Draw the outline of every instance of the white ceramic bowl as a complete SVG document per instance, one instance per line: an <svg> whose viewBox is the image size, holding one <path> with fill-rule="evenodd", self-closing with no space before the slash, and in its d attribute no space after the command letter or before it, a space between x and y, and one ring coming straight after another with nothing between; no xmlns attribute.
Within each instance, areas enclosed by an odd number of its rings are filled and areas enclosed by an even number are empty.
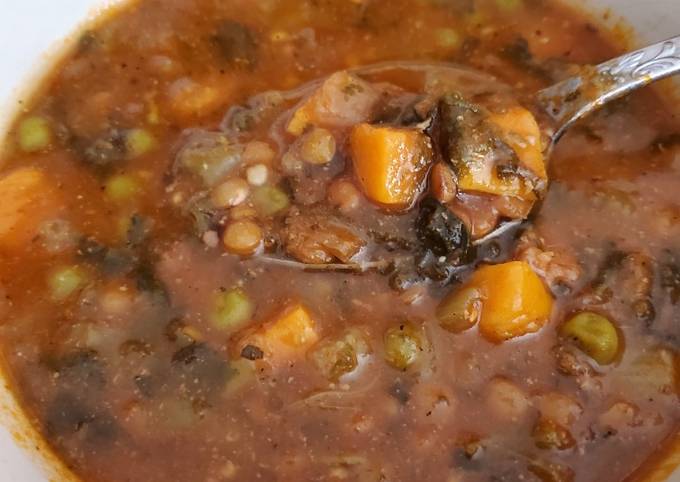
<svg viewBox="0 0 680 482"><path fill-rule="evenodd" d="M70 33L75 31L104 8L122 0L22 0L18 2L7 0L0 0L0 45L2 49L0 56L0 139L4 134L9 122L21 108L21 100L64 48L68 46ZM71 479L66 471L49 455L49 451L32 432L19 408L4 383L0 383L0 482L43 482L47 480L63 481ZM680 0L570 0L575 4L595 13L613 27L622 21L633 29L635 43L649 42L680 34ZM673 482L680 482L680 472L676 472L669 480Z"/></svg>

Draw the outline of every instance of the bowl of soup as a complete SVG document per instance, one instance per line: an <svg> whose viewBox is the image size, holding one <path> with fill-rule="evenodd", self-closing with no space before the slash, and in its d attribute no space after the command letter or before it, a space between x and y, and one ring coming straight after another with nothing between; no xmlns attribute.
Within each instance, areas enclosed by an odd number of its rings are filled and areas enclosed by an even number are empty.
<svg viewBox="0 0 680 482"><path fill-rule="evenodd" d="M680 129L673 83L634 93L572 127L547 158L548 126L532 99L535 92L638 45L676 35L680 20L672 1L570 3L550 0L277 0L143 0L113 3L74 0L65 6L35 0L13 7L0 22L0 39L13 47L0 61L1 140L0 157L0 350L4 375L0 467L8 480L159 481L341 480L364 481L589 481L672 480L679 414L678 387L680 240Z"/></svg>

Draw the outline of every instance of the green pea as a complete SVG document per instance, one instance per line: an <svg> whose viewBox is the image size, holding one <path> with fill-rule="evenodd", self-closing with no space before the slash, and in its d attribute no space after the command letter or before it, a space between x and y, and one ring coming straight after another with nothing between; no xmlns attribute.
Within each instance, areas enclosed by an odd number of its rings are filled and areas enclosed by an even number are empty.
<svg viewBox="0 0 680 482"><path fill-rule="evenodd" d="M156 103L152 101L149 104L149 109L146 118L147 122L152 125L158 125L161 121L159 109Z"/></svg>
<svg viewBox="0 0 680 482"><path fill-rule="evenodd" d="M619 352L620 341L618 332L614 325L605 317L595 313L589 312L583 312L576 315L561 326L560 330L561 336L571 338L575 341L579 348L601 365L606 365L612 363L616 358Z"/></svg>
<svg viewBox="0 0 680 482"><path fill-rule="evenodd" d="M217 296L215 303L215 309L213 317L213 323L218 329L229 332L236 331L245 326L251 319L255 310L254 304L246 294L241 289L232 289Z"/></svg>
<svg viewBox="0 0 680 482"><path fill-rule="evenodd" d="M511 12L517 10L523 6L523 0L496 0L496 4L498 8L507 12Z"/></svg>
<svg viewBox="0 0 680 482"><path fill-rule="evenodd" d="M436 311L436 315L441 326L445 329L454 333L460 333L474 326L478 321L481 313L482 305L482 296L478 289L472 287L468 287L453 292L441 302Z"/></svg>
<svg viewBox="0 0 680 482"><path fill-rule="evenodd" d="M315 348L309 355L310 360L314 363L319 371L327 378L332 381L336 381L343 376L353 371L357 368L359 361L359 357L370 352L370 347L366 338L360 330L356 329L349 329L341 336L327 339L318 344Z"/></svg>
<svg viewBox="0 0 680 482"><path fill-rule="evenodd" d="M120 203L132 200L141 190L139 183L133 176L127 175L117 175L108 179L105 186L105 191L107 195L112 201Z"/></svg>
<svg viewBox="0 0 680 482"><path fill-rule="evenodd" d="M82 288L86 281L85 273L77 266L67 266L59 269L51 273L48 279L48 285L52 298L56 301L63 301L67 299L72 295Z"/></svg>
<svg viewBox="0 0 680 482"><path fill-rule="evenodd" d="M288 196L280 188L273 186L263 186L254 190L251 198L254 205L257 210L262 216L269 217L273 216L287 209L290 203Z"/></svg>
<svg viewBox="0 0 680 482"><path fill-rule="evenodd" d="M416 328L410 324L404 323L387 330L384 336L384 355L387 362L395 368L401 370L405 370L416 362L423 348L423 343L422 336Z"/></svg>
<svg viewBox="0 0 680 482"><path fill-rule="evenodd" d="M443 28L435 30L435 35L438 45L444 48L454 48L459 46L461 41L460 36L456 30L449 28Z"/></svg>
<svg viewBox="0 0 680 482"><path fill-rule="evenodd" d="M129 157L138 157L148 153L156 147L157 143L153 135L148 131L144 129L134 129L129 131L126 136L126 146Z"/></svg>
<svg viewBox="0 0 680 482"><path fill-rule="evenodd" d="M252 384L257 380L257 374L255 364L253 361L242 359L231 361L229 366L231 374L226 383L225 391L225 395L233 395Z"/></svg>
<svg viewBox="0 0 680 482"><path fill-rule="evenodd" d="M31 116L21 121L18 129L19 147L25 152L32 153L42 151L49 147L52 139L52 134L49 122L46 118L39 116Z"/></svg>

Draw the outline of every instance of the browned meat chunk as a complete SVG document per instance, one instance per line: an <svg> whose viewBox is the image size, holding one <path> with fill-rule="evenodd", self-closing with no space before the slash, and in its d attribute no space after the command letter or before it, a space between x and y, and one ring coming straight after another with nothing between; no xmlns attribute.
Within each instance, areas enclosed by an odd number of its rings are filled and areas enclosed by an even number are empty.
<svg viewBox="0 0 680 482"><path fill-rule="evenodd" d="M534 230L531 229L526 231L520 240L517 249L517 257L528 262L537 273L544 278L546 282L554 292L559 291L561 287L573 288L573 287L582 274L582 270L577 260L573 258L570 254L562 250L550 249L545 246L543 240L538 236Z"/></svg>
<svg viewBox="0 0 680 482"><path fill-rule="evenodd" d="M590 285L583 294L583 302L587 305L602 305L613 302L626 306L629 306L636 318L650 326L656 317L656 311L652 301L652 292L654 280L654 263L648 255L639 252L627 253L619 251L612 251L604 260L599 271Z"/></svg>
<svg viewBox="0 0 680 482"><path fill-rule="evenodd" d="M598 392L602 387L600 377L590 364L586 361L584 356L580 356L578 353L566 346L557 346L554 351L556 358L558 371L565 375L575 377L576 382L582 390Z"/></svg>
<svg viewBox="0 0 680 482"><path fill-rule="evenodd" d="M336 261L349 262L359 253L366 243L349 225L334 217L325 216L320 213L309 214L293 213L286 221L286 228L284 236L284 242L287 253L302 262L313 264L331 263Z"/></svg>
<svg viewBox="0 0 680 482"><path fill-rule="evenodd" d="M294 135L301 135L307 127L311 125L319 127L347 127L368 120L380 98L380 91L373 85L349 73L342 71L332 75L307 99L302 103L294 113L287 126L287 131Z"/></svg>

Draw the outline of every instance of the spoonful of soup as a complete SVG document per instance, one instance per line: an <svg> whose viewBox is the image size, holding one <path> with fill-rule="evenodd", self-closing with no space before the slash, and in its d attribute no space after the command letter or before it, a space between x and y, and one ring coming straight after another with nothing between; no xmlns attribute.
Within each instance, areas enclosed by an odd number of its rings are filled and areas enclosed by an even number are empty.
<svg viewBox="0 0 680 482"><path fill-rule="evenodd" d="M546 163L553 146L571 125L606 104L634 90L680 71L680 36L582 71L578 77L569 78L530 97L519 96L515 90L486 73L448 64L390 62L341 71L293 90L265 92L228 111L219 132L196 130L187 132L173 168L173 188L193 194L184 209L194 220L198 235L208 244L232 254L308 270L389 271L397 289L425 279L444 283L490 256L501 260L512 245L515 233L535 209L549 187Z"/></svg>

